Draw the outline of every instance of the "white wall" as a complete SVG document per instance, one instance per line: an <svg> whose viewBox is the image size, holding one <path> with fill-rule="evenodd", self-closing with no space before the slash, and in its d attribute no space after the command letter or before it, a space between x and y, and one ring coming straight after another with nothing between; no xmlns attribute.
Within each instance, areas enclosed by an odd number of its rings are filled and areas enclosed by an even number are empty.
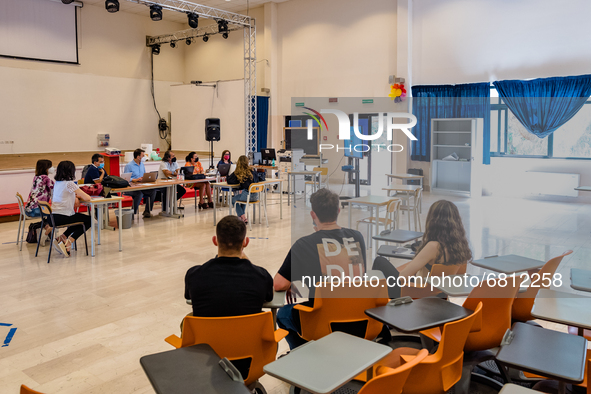
<svg viewBox="0 0 591 394"><path fill-rule="evenodd" d="M589 16L591 12L591 2L587 0L571 0L564 2L553 0L415 0L413 4L413 85L482 82L507 79L520 79L587 74L591 68L591 51L586 43L589 32Z"/></svg>
<svg viewBox="0 0 591 394"><path fill-rule="evenodd" d="M156 147L163 147L158 136L157 121L150 92L150 51L145 45L146 36L181 30L185 25L165 21L153 22L145 15L138 15L121 12L109 15L103 4L93 5L86 4L79 12L79 43L80 65L74 65L0 58L0 114L5 124L0 130L0 141L13 140L13 145L0 145L0 153L20 153L90 151L98 150L96 133L111 133L112 146L122 149L133 149L143 142L151 142ZM176 51L163 51L155 60L156 99L161 115L166 117L170 107L169 85L184 78L184 49L181 45Z"/></svg>

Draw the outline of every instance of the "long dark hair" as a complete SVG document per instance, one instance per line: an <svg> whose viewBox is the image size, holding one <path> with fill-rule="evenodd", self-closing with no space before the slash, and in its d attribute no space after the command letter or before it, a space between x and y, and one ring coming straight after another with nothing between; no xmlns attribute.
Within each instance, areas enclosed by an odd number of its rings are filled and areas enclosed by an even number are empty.
<svg viewBox="0 0 591 394"><path fill-rule="evenodd" d="M472 255L459 212L455 204L446 200L440 200L432 204L430 208L427 216L423 241L417 252L417 255L429 241L437 241L440 246L435 262L439 264L442 254L445 254L445 265L453 265L466 263L472 259Z"/></svg>
<svg viewBox="0 0 591 394"><path fill-rule="evenodd" d="M58 164L55 177L55 181L71 181L75 180L75 175L76 169L74 163L70 161L63 161Z"/></svg>
<svg viewBox="0 0 591 394"><path fill-rule="evenodd" d="M228 162L231 162L231 152L229 150L225 150L222 152L221 159L223 162L224 160L224 156L227 152L229 156Z"/></svg>
<svg viewBox="0 0 591 394"><path fill-rule="evenodd" d="M186 163L190 163L192 158L196 155L196 152L193 151L191 152L187 155L185 159Z"/></svg>
<svg viewBox="0 0 591 394"><path fill-rule="evenodd" d="M48 175L48 169L52 167L52 162L49 160L43 159L37 160L35 174L37 176L45 175Z"/></svg>

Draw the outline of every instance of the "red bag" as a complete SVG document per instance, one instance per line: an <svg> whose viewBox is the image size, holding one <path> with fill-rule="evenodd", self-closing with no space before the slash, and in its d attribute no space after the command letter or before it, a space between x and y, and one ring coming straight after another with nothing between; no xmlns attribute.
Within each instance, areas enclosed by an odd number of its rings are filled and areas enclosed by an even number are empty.
<svg viewBox="0 0 591 394"><path fill-rule="evenodd" d="M90 196L101 196L101 195L103 191L103 186L100 184L94 184L96 185L91 185L89 186L85 185L80 187L80 191L81 190Z"/></svg>

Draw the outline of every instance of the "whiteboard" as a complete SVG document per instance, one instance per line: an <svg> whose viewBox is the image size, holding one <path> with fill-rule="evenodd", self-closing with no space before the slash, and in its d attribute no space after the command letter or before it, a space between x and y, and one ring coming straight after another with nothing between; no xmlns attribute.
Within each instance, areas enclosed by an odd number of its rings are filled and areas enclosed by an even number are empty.
<svg viewBox="0 0 591 394"><path fill-rule="evenodd" d="M76 13L77 7L47 0L0 0L0 55L4 56L40 60L74 63L78 63Z"/></svg>
<svg viewBox="0 0 591 394"><path fill-rule="evenodd" d="M221 140L214 142L214 156L218 158L223 150L228 149L232 152L232 161L236 161L238 157L246 152L244 85L244 80L230 81L216 82L217 88L204 86L186 85L172 86L170 91L171 97L171 134L172 146L173 150L209 151L210 143L205 140L205 118L220 118Z"/></svg>

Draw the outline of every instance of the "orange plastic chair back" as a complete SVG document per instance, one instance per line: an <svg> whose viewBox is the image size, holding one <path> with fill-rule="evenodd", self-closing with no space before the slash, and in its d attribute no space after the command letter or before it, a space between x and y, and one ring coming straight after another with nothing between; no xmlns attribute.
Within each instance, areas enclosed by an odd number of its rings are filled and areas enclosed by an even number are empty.
<svg viewBox="0 0 591 394"><path fill-rule="evenodd" d="M358 394L381 394L385 393L392 394L400 394L413 368L427 357L429 353L427 349L422 349L412 360L396 368L392 368L384 366L378 366L375 370L375 376L364 385Z"/></svg>
<svg viewBox="0 0 591 394"><path fill-rule="evenodd" d="M322 297L323 291L328 293L331 289L316 288L313 308L302 305L296 305L295 309L299 310L301 326L301 337L308 341L319 339L333 332L333 323L343 323L366 322L365 339L371 340L375 339L383 328L383 324L366 316L365 310L385 305L389 302L385 279L377 287L363 286L357 288L344 286L335 287L328 297Z"/></svg>
<svg viewBox="0 0 591 394"><path fill-rule="evenodd" d="M424 298L437 295L442 291L435 289L431 290L431 284L422 287L409 284L406 286L401 288L401 297L408 296L414 299ZM430 276L446 276L458 274L462 271L465 273L466 267L467 264L457 265L452 265L434 264L430 272ZM398 269L400 270L404 267L400 267Z"/></svg>
<svg viewBox="0 0 591 394"><path fill-rule="evenodd" d="M252 183L249 188L249 193L259 193L264 191L265 185L266 184L260 183Z"/></svg>
<svg viewBox="0 0 591 394"><path fill-rule="evenodd" d="M464 347L464 351L478 351L490 349L499 346L505 333L511 326L511 311L514 299L519 289L520 280L515 280L515 287L512 280L508 280L505 286L501 286L498 281L485 281L480 285L473 289L462 306L473 311L482 302L482 306L480 330L476 330L476 323L473 327L467 339Z"/></svg>
<svg viewBox="0 0 591 394"><path fill-rule="evenodd" d="M20 394L43 394L43 393L33 390L24 385L21 385L20 392Z"/></svg>
<svg viewBox="0 0 591 394"><path fill-rule="evenodd" d="M174 335L164 339L169 343L178 348L200 344L209 344L220 358L227 357L230 361L250 358L251 362L248 376L243 376L246 385L249 385L264 375L263 366L275 360L278 342L287 335L287 331L280 329L275 331L271 311L256 314L232 317L201 317L185 316L181 339Z"/></svg>
<svg viewBox="0 0 591 394"><path fill-rule="evenodd" d="M568 250L561 255L550 259L539 271L540 279L535 283L539 286L537 287L530 286L524 293L519 293L513 303L512 312L512 319L515 320L524 322L529 320L533 320L534 318L531 314L535 298L540 288L548 288L547 281L542 280L545 274L550 274L550 278L553 279L553 276L563 258L573 252L572 250Z"/></svg>
<svg viewBox="0 0 591 394"><path fill-rule="evenodd" d="M460 380L462 373L462 368L465 343L475 321L480 315L482 311L482 303L479 303L476 307L473 314L463 319L453 322L445 324L443 329L441 341L435 354L429 355L421 362L413 368L407 381L404 387L404 394L442 394L449 390L452 386ZM406 360L406 355L402 357Z"/></svg>

